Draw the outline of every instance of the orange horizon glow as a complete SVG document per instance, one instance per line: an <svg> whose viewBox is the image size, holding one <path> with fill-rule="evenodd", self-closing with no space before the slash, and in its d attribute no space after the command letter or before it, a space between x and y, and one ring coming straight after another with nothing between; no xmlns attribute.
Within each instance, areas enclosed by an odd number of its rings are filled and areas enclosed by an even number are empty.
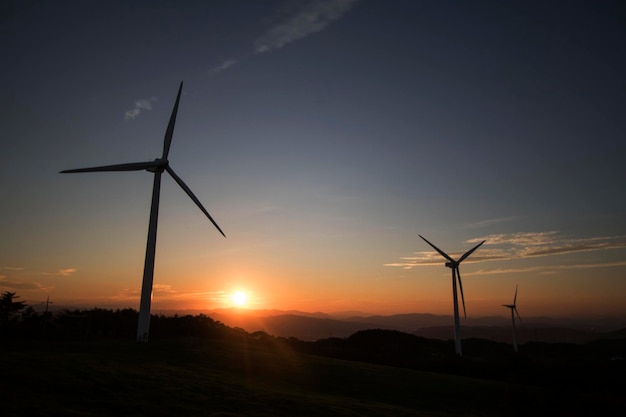
<svg viewBox="0 0 626 417"><path fill-rule="evenodd" d="M453 315L451 290L445 291L436 298L423 297L405 297L404 302L380 299L363 299L356 301L345 298L329 299L325 301L303 298L295 300L291 295L274 293L271 297L263 297L258 293L239 291L217 291L206 293L184 294L153 294L152 313L157 314L161 311L187 311L208 312L222 309L239 308L252 311L257 310L298 311L306 313L324 313L328 314L350 312L361 313L365 315L422 314ZM524 317L550 316L555 317L599 317L603 316L622 317L626 316L626 310L618 294L611 298L581 297L560 300L557 305L547 296L539 294L520 291L518 298L518 308ZM79 308L130 308L138 310L139 304L138 296L121 299L113 297L109 298L90 298L66 299L58 297L53 290L49 295L52 309L75 306ZM507 316L508 312L500 305L510 302L506 297L496 300L489 298L476 298L465 291L468 317ZM28 292L15 291L21 300L39 310L46 298L43 294L37 298L27 296Z"/></svg>
<svg viewBox="0 0 626 417"><path fill-rule="evenodd" d="M157 257L152 298L152 314L162 311L196 311L201 312L234 307L251 310L270 310L332 313L353 312L365 315L384 315L416 313L446 315L453 314L451 279L450 271L440 259L415 266L410 269L386 266L387 262L411 252L403 246L429 250L411 241L392 251L376 247L368 249L366 262L362 261L360 252L343 257L335 256L323 246L296 253L274 247L254 246L243 260L240 253L245 250L230 241L219 241L209 248L204 244L190 245L187 251L176 248L176 237L164 236ZM514 260L468 262L462 266L463 284L468 317L505 316L509 313L501 305L511 303L515 286L519 284L518 309L522 317L541 316L565 317L574 316L626 316L626 280L616 278L623 274L624 264L619 258L620 252L616 248L602 253L614 257L594 268L579 267L598 255L591 252L577 253L571 262L566 256ZM56 269L41 267L46 273L38 272L36 268L5 267L0 273L0 290L16 292L20 299L37 308L50 296L53 308L76 306L82 308L127 308L138 309L142 271L138 259L142 258L142 242L138 239L132 252L125 246L118 250L114 245L106 258L93 256L97 249L86 248L75 257L84 261ZM473 255L477 258L494 254L488 242ZM232 299L237 290L246 294L246 301L238 304ZM428 260L434 253L417 252L416 258ZM16 287L4 287L2 282L15 282ZM558 261L566 266L554 267ZM116 259L107 264L103 259Z"/></svg>

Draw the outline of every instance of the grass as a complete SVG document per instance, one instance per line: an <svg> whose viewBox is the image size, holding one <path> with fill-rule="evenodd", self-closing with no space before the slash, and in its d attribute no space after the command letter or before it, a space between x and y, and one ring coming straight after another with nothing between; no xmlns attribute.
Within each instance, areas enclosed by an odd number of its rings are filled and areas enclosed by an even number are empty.
<svg viewBox="0 0 626 417"><path fill-rule="evenodd" d="M262 346L242 337L241 341L200 339L154 340L147 344L124 341L37 342L5 344L0 347L0 392L3 416L177 416L209 416L218 417L253 416L501 416L511 415L546 404L547 393L536 387L521 386L511 382L500 382L424 372L314 356L294 352L283 345Z"/></svg>
<svg viewBox="0 0 626 417"><path fill-rule="evenodd" d="M296 353L284 347L266 348L243 342L212 340L188 339L171 341L152 341L148 344L109 341L53 343L36 346L15 345L3 348L0 363L2 374L3 415L128 416L168 416L172 415L231 416L397 416L498 415L502 404L506 402L507 388L504 384L324 358ZM456 399L451 401L453 391Z"/></svg>

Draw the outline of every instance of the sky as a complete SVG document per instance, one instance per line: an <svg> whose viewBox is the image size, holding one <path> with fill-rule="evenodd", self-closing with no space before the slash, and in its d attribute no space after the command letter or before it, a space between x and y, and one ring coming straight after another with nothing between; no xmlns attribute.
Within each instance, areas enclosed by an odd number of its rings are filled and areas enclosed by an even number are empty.
<svg viewBox="0 0 626 417"><path fill-rule="evenodd" d="M12 1L0 5L0 146L0 291L14 292L30 305L40 305L48 298L57 306L138 308L153 176L146 171L58 174L65 169L153 160L161 155L163 138L181 80L184 84L168 161L228 236L224 238L166 173L162 183L152 311L224 308L234 305L233 294L238 291L246 296L245 308L331 312L352 311L374 314L415 313L452 314L451 271L419 234L455 258L485 239L485 243L460 265L468 317L506 315L517 284L519 313L523 316L626 316L626 178L624 134L626 130L626 8L622 1L408 1L345 0L81 1Z"/></svg>

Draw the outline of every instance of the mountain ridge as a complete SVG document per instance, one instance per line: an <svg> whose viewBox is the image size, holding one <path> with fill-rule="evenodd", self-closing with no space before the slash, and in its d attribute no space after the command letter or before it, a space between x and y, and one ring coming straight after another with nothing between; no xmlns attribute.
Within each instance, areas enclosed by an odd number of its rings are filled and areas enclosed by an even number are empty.
<svg viewBox="0 0 626 417"><path fill-rule="evenodd" d="M396 330L424 337L444 340L453 339L452 316L438 315L427 313L411 313L390 315L356 316L340 319L326 313L305 313L297 311L264 310L259 313L255 310L233 309L221 309L207 313L210 317L232 327L238 327L250 332L262 331L275 336L296 338L305 341L311 341L334 337L345 338L361 330L376 329ZM583 343L604 337L605 333L614 333L619 335L621 330L626 328L626 324L617 319L589 319L529 317L521 325L517 323L518 333L521 343L532 341L575 343ZM489 316L464 319L461 328L463 338L480 338L508 343L511 339L511 320L502 316Z"/></svg>

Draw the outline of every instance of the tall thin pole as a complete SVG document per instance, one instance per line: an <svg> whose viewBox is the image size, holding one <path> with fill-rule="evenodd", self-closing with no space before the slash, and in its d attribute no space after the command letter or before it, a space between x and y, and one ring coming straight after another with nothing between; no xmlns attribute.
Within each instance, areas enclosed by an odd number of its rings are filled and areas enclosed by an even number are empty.
<svg viewBox="0 0 626 417"><path fill-rule="evenodd" d="M45 309L43 317L42 332L42 337L46 338L45 337L46 329L46 326L48 319L49 304L53 303L49 300L49 296L48 294L47 299L45 305Z"/></svg>
<svg viewBox="0 0 626 417"><path fill-rule="evenodd" d="M514 350L517 354L518 351L518 348L517 341L515 324L514 311L516 309L512 308L511 307L512 321L512 330L513 344Z"/></svg>
<svg viewBox="0 0 626 417"><path fill-rule="evenodd" d="M454 321L455 343L455 350L457 355L462 356L461 338L460 329L460 323L458 307L457 282L456 284L456 268L452 266L452 282L453 294L454 316Z"/></svg>
<svg viewBox="0 0 626 417"><path fill-rule="evenodd" d="M152 293L154 270L156 246L159 204L161 177L162 171L155 171L154 178L150 217L143 277L137 335L137 342L148 342L150 320L150 313Z"/></svg>

